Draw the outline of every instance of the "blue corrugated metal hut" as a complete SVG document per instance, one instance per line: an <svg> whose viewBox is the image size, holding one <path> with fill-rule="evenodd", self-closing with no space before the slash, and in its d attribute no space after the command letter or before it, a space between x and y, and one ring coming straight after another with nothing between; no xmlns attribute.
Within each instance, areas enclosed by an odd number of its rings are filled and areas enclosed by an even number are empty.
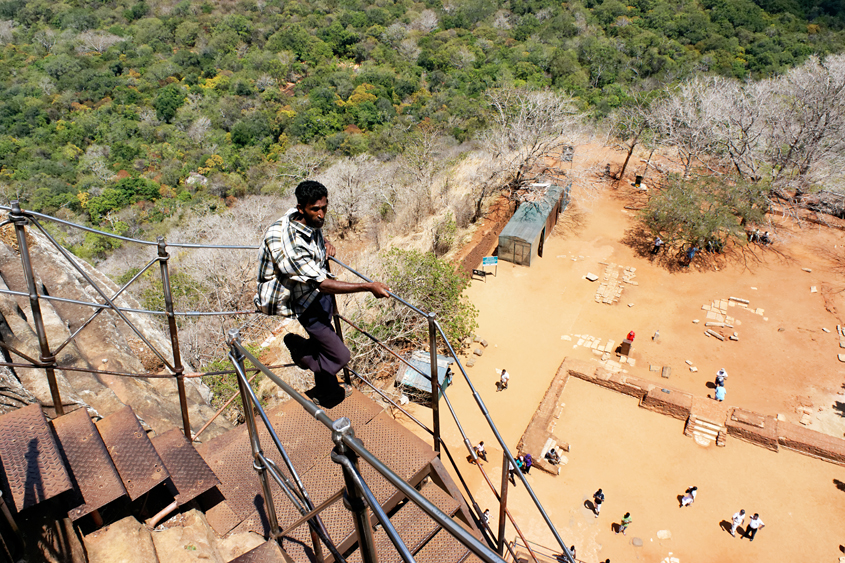
<svg viewBox="0 0 845 563"><path fill-rule="evenodd" d="M538 201L521 203L508 223L499 235L498 244L498 257L503 260L522 265L530 266L534 256L542 256L544 241L551 233L558 220L560 213L565 210L569 202L570 183L565 186L548 183L543 184L533 184L532 188L539 190L545 188L546 192L543 198Z"/></svg>
<svg viewBox="0 0 845 563"><path fill-rule="evenodd" d="M397 375L395 384L408 396L426 403L430 401L432 389L430 380L427 376L430 376L430 356L427 352L415 351L407 362L427 375L425 376L410 367L402 364ZM438 379L442 396L443 392L452 381L452 372L449 366L454 362L454 358L438 355L437 362Z"/></svg>

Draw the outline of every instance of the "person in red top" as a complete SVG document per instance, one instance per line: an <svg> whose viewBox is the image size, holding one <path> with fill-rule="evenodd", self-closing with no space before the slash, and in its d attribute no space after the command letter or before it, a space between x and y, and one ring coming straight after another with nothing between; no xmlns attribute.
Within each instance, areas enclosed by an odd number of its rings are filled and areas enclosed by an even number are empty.
<svg viewBox="0 0 845 563"><path fill-rule="evenodd" d="M633 342L633 341L635 337L635 333L634 331L630 331L627 336L627 340Z"/></svg>

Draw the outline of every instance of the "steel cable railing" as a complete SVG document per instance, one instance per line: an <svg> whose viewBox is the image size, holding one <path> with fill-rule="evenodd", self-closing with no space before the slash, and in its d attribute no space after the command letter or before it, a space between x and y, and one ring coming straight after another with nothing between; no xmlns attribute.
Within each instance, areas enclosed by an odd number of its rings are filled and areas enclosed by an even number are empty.
<svg viewBox="0 0 845 563"><path fill-rule="evenodd" d="M441 326L434 318L432 314L424 312L391 292L390 296L420 315L429 319L429 332L437 331L459 368L472 393L474 400L503 451L503 455L513 467L517 467L515 459L493 421L483 401L475 388ZM520 479L525 486L533 502L561 548L562 553L568 561L572 561L572 556L538 498L522 472L518 471ZM430 352L432 359L432 364L430 380L432 384L432 406L436 427L438 418L438 382L436 366L436 349L434 336L430 336L431 343ZM462 436L464 444L473 460L478 464L478 458L445 392L442 395L449 409L450 413ZM334 257L330 259L360 278L368 282L374 281ZM499 544L500 554L504 546L504 537L499 537ZM499 510L503 518L507 510L503 505ZM439 442L439 433L435 430L435 443ZM485 478L495 492L495 487ZM506 497L496 494L503 501ZM365 333L367 337L374 338L371 334ZM424 376L420 370L416 370ZM499 529L504 531L503 526ZM519 528L514 524L515 529Z"/></svg>
<svg viewBox="0 0 845 563"><path fill-rule="evenodd" d="M258 246L228 245L208 245L188 243L165 243L161 236L156 242L135 239L95 229L35 212L22 210L16 201L10 207L0 205L0 210L9 211L9 218L3 225L11 223L15 226L22 263L29 291L25 292L0 288L0 293L29 298L35 326L41 348L41 359L35 360L0 341L0 346L31 363L0 362L8 367L42 368L46 370L57 415L64 414L54 370L75 371L133 377L174 377L177 381L182 409L184 430L187 437L192 438L187 412L187 403L183 381L187 377L200 377L205 374L185 374L179 358L177 330L174 321L175 316L209 316L253 314L257 311L196 311L178 312L173 310L168 276L166 247L241 250L256 250ZM112 309L150 349L169 370L170 374L134 374L57 365L56 355L105 309ZM38 218L125 242L158 247L158 255L111 297L101 289L75 259L39 222ZM51 296L38 291L35 284L24 228L28 224L33 224L85 280L90 284L105 303L90 302ZM38 303L41 299L96 308L95 312L54 351L49 349ZM165 311L118 307L113 301L157 261L161 266L166 307ZM436 332L440 334L470 387L477 404L503 449L505 457L513 464L514 459L502 438L442 329L432 314L427 313L392 292L391 297L428 321L432 361L431 373L436 374ZM172 364L126 316L127 313L161 315L168 316L173 358ZM432 401L434 429L429 429L412 417L411 418L434 436L434 448L439 451L445 444L440 437L439 424L439 400ZM569 556L566 548L527 481L521 477L532 498L565 554ZM443 397L462 435L464 444L475 462L477 457L447 396L443 393ZM361 279L371 283L371 279L332 256L333 261ZM377 342L373 336L363 331L346 318L338 315L335 323L340 332L339 319L345 321L358 331ZM440 397L438 377L429 378L432 384L432 397ZM426 375L379 342L391 354L420 373ZM463 483L463 478L451 455L446 453ZM480 510L473 498L473 507L481 519ZM497 495L496 491L485 475L485 479ZM357 372L356 377L366 382ZM196 435L206 428L208 423Z"/></svg>

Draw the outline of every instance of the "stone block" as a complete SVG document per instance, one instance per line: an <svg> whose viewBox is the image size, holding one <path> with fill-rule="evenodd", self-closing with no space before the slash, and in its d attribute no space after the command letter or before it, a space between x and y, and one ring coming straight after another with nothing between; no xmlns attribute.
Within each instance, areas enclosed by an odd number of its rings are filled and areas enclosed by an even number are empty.
<svg viewBox="0 0 845 563"><path fill-rule="evenodd" d="M763 447L773 451L778 451L778 433L779 423L774 417L752 412L742 409L734 408L725 424L729 435Z"/></svg>
<svg viewBox="0 0 845 563"><path fill-rule="evenodd" d="M641 400L640 406L649 410L670 416L680 420L687 420L691 413L693 398L691 394L679 390L656 387L652 387Z"/></svg>
<svg viewBox="0 0 845 563"><path fill-rule="evenodd" d="M131 516L129 516L94 532L85 537L84 541L89 563L158 563L156 552L151 535L147 528Z"/></svg>
<svg viewBox="0 0 845 563"><path fill-rule="evenodd" d="M488 346L488 342L484 339L483 339L479 341L479 343L482 347L486 348Z"/></svg>
<svg viewBox="0 0 845 563"><path fill-rule="evenodd" d="M477 348L473 350L473 354L474 354L477 356L482 356L483 354L483 349L479 348Z"/></svg>

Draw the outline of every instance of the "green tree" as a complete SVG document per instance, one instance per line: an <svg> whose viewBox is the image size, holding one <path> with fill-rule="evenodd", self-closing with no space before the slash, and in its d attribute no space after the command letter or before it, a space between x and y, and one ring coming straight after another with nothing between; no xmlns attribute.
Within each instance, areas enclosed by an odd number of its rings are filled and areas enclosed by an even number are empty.
<svg viewBox="0 0 845 563"><path fill-rule="evenodd" d="M154 101L153 105L156 111L156 117L160 120L170 123L175 116L178 110L184 103L186 99L186 95L181 87L177 84L171 84L160 90Z"/></svg>

